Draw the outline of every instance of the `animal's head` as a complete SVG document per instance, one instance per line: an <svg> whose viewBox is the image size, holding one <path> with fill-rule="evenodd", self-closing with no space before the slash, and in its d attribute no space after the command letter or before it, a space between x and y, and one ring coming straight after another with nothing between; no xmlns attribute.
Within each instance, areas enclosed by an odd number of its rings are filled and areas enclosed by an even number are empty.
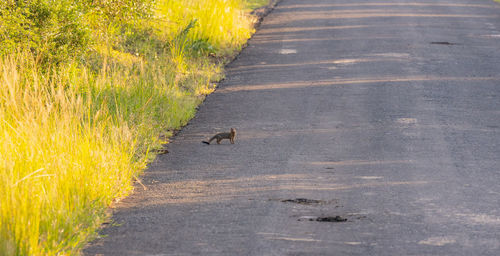
<svg viewBox="0 0 500 256"><path fill-rule="evenodd" d="M236 129L235 128L231 128L231 134L235 134L234 135L236 134Z"/></svg>

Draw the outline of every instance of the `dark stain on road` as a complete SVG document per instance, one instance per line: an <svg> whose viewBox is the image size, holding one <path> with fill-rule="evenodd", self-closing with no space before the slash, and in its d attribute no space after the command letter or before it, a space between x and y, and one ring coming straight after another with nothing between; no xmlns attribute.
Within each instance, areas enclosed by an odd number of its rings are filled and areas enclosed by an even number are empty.
<svg viewBox="0 0 500 256"><path fill-rule="evenodd" d="M343 218L343 217L336 215L338 216L332 217L319 217L315 219L315 221L322 222L346 222L347 220L347 218Z"/></svg>
<svg viewBox="0 0 500 256"><path fill-rule="evenodd" d="M303 198L297 198L295 199L287 199L281 200L281 202L288 203L293 203L307 205L320 204L324 204L328 202L322 200L318 200Z"/></svg>
<svg viewBox="0 0 500 256"><path fill-rule="evenodd" d="M327 222L347 222L348 220L348 219L338 215L334 216L326 216L322 217L312 216L303 216L298 219L298 221L302 221L306 220L308 221Z"/></svg>
<svg viewBox="0 0 500 256"><path fill-rule="evenodd" d="M456 43L453 43L445 41L439 41L435 42L431 42L430 44L441 45L456 45Z"/></svg>

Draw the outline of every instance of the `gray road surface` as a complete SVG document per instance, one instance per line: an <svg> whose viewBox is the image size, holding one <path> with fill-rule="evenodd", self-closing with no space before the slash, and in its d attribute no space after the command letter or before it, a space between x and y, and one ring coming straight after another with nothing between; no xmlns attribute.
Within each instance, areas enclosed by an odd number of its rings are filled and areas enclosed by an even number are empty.
<svg viewBox="0 0 500 256"><path fill-rule="evenodd" d="M96 241L84 252L88 255L420 255L500 255L500 5L489 0L283 0L265 20L249 45L228 68L227 78L200 108L196 117L169 144L170 153L159 157L144 174L143 182L150 189L144 192L140 187L114 210L114 221L122 225L108 227L101 232L108 236ZM236 144L204 145L200 142L216 132L228 131L231 126L238 129ZM347 222L317 222L316 217L345 217ZM319 201L294 200L300 198Z"/></svg>

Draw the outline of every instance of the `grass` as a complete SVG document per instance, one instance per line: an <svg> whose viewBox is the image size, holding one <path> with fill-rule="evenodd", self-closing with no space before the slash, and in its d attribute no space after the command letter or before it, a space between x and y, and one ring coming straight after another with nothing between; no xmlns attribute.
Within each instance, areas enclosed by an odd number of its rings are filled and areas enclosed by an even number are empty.
<svg viewBox="0 0 500 256"><path fill-rule="evenodd" d="M197 79L188 90L174 84L174 76L165 78L162 74L175 74L175 70L168 70L169 65L162 67L147 67L133 75L130 70L116 68L101 72L99 76L93 76L89 71L70 65L55 70L49 75L39 74L33 66L34 61L30 55L15 59L5 58L0 61L0 72L4 86L0 93L0 181L0 219L0 250L3 255L55 255L76 252L97 228L104 216L104 210L115 198L124 196L130 191L132 178L145 168L150 151L161 146L160 134L183 125L194 115L195 106L200 102L202 93L209 90L211 76L204 77L205 83L192 76L177 83L186 82L190 79Z"/></svg>
<svg viewBox="0 0 500 256"><path fill-rule="evenodd" d="M239 50L251 34L253 18L245 14L245 3L237 0L160 0L156 12L151 18L141 20L132 36L94 44L94 49L84 61L69 60L57 65L40 66L39 57L30 52L22 51L3 55L0 61L0 255L77 255L84 245L95 236L96 231L106 218L106 209L113 201L130 193L132 182L154 156L154 150L162 147L162 137L169 136L171 131L182 126L194 116L196 107L214 88L213 83L222 77L223 56L229 56ZM264 1L255 0L249 6L253 8Z"/></svg>
<svg viewBox="0 0 500 256"><path fill-rule="evenodd" d="M246 8L252 10L253 10L266 5L269 4L270 0L247 0L246 3Z"/></svg>

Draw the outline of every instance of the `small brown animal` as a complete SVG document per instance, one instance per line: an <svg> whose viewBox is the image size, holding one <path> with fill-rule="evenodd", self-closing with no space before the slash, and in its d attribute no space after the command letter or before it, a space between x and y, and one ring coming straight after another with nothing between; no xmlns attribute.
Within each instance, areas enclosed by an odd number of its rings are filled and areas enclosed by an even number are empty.
<svg viewBox="0 0 500 256"><path fill-rule="evenodd" d="M229 139L232 145L234 142L236 135L236 130L235 128L231 128L230 132L223 133L219 133L213 136L208 142L206 141L201 141L204 143L208 145L209 145L211 141L216 140L218 145L224 139Z"/></svg>

